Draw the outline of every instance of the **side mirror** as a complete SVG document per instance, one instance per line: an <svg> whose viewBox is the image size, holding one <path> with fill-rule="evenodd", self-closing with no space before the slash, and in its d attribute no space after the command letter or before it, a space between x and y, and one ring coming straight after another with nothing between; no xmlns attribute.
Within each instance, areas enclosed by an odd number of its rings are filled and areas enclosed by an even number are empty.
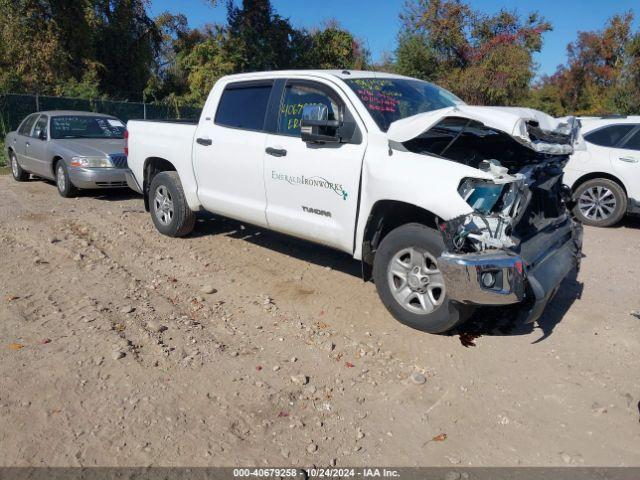
<svg viewBox="0 0 640 480"><path fill-rule="evenodd" d="M328 120L328 106L321 104L310 104L303 107L301 123L301 138L304 142L315 143L337 143L341 141L339 133L339 129L341 125L338 120Z"/></svg>
<svg viewBox="0 0 640 480"><path fill-rule="evenodd" d="M46 141L47 139L47 134L45 130L38 129L35 133L37 138L43 141Z"/></svg>

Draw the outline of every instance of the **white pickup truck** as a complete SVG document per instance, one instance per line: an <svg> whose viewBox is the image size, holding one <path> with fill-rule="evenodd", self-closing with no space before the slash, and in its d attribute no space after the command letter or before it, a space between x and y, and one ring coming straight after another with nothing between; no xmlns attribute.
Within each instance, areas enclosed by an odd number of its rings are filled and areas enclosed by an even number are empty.
<svg viewBox="0 0 640 480"><path fill-rule="evenodd" d="M531 322L538 318L566 275L579 264L583 228L571 218L571 191L562 185L563 168L572 152L578 123L571 118L557 120L533 109L469 107L452 94L432 84L415 79L383 73L347 71L284 71L234 75L221 78L211 91L197 125L175 122L129 121L126 132L130 187L142 193L156 228L167 236L185 236L194 228L196 211L204 210L346 251L362 263L364 280L373 279L382 302L396 319L413 327L433 333L450 330L476 306L522 304L522 317Z"/></svg>

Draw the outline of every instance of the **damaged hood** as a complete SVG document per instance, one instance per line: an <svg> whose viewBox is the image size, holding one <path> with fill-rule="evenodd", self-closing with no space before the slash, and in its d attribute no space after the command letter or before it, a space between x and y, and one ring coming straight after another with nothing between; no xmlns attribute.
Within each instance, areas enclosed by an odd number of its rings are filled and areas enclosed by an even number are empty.
<svg viewBox="0 0 640 480"><path fill-rule="evenodd" d="M573 117L554 118L540 111L527 108L505 107L468 106L463 104L423 113L395 121L390 125L387 134L390 141L401 143L414 139L432 128L445 118L450 117L462 117L481 123L486 127L506 133L523 145L539 153L559 155L570 155L574 150L573 146L579 127L579 121Z"/></svg>

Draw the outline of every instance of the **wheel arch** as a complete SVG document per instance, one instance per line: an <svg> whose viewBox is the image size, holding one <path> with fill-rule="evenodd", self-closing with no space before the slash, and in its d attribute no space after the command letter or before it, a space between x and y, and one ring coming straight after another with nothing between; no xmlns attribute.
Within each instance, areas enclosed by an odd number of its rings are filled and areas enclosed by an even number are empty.
<svg viewBox="0 0 640 480"><path fill-rule="evenodd" d="M573 194L581 185L590 180L602 178L610 180L618 184L622 188L626 195L628 195L627 189L622 180L618 177L612 174L604 172L590 172L583 175L576 180L573 184L571 188Z"/></svg>
<svg viewBox="0 0 640 480"><path fill-rule="evenodd" d="M60 155L54 155L51 162L51 173L54 179L56 178L56 171L57 165L59 161L63 161L65 159Z"/></svg>
<svg viewBox="0 0 640 480"><path fill-rule="evenodd" d="M377 201L371 209L364 230L362 244L362 275L364 281L369 281L372 277L372 269L377 247L386 235L396 228L404 224L416 222L436 229L439 217L432 212L428 210L413 204L396 200L386 199Z"/></svg>
<svg viewBox="0 0 640 480"><path fill-rule="evenodd" d="M151 183L154 177L159 173L166 171L177 171L177 170L173 163L166 159L161 157L150 157L145 159L143 169L143 195L145 208L148 212L150 210L149 203L148 194Z"/></svg>

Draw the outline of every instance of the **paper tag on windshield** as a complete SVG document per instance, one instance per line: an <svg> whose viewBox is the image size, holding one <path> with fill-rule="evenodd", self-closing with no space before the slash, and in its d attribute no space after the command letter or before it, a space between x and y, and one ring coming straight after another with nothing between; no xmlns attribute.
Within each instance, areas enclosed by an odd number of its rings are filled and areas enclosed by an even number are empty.
<svg viewBox="0 0 640 480"><path fill-rule="evenodd" d="M108 119L108 123L113 127L122 127L126 126L119 120L116 120Z"/></svg>

